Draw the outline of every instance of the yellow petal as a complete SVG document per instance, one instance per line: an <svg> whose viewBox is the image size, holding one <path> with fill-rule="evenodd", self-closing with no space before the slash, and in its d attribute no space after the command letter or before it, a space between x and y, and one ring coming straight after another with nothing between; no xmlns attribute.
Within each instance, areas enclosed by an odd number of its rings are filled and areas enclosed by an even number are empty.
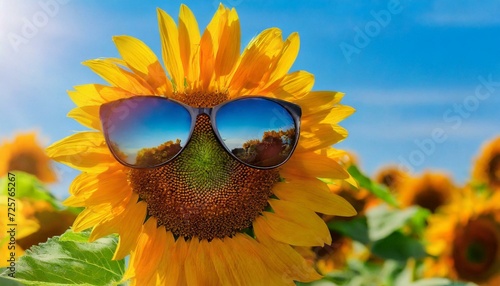
<svg viewBox="0 0 500 286"><path fill-rule="evenodd" d="M226 11L224 21L219 27L220 30L218 34L219 37L218 42L218 48L215 63L215 68L214 72L220 87L227 88L228 83L226 80L227 77L233 69L240 55L240 45L241 41L240 24L238 16L234 8L230 11Z"/></svg>
<svg viewBox="0 0 500 286"><path fill-rule="evenodd" d="M186 5L182 4L181 5L179 16L179 39L180 53L182 61L184 73L188 83L196 86L199 79L200 68L199 63L199 46L201 37L197 21L191 10Z"/></svg>
<svg viewBox="0 0 500 286"><path fill-rule="evenodd" d="M110 164L114 163L115 161L105 143L103 135L99 132L79 132L54 143L46 149L47 155L57 161L79 170L94 173L99 173L104 171L109 168Z"/></svg>
<svg viewBox="0 0 500 286"><path fill-rule="evenodd" d="M101 104L123 98L129 97L135 94L117 87L107 86L102 85L98 84L88 84L86 85L75 86L75 91L67 91L70 97L76 105L80 107L92 105L95 106L100 106Z"/></svg>
<svg viewBox="0 0 500 286"><path fill-rule="evenodd" d="M301 152L321 149L326 148L346 138L347 134L337 132L332 125L326 124L319 124L315 126L310 126L303 123L304 130L301 130L300 134L299 145L302 149L297 149L296 153L297 152Z"/></svg>
<svg viewBox="0 0 500 286"><path fill-rule="evenodd" d="M300 99L291 100L300 106L301 106L303 115L305 117L320 111L325 110L330 110L331 107L334 106L340 102L344 95L344 94L340 92L330 91L311 91L308 96Z"/></svg>
<svg viewBox="0 0 500 286"><path fill-rule="evenodd" d="M105 102L98 91L99 88L103 87L103 85L95 84L88 84L84 85L75 86L75 91L68 91L68 94L72 101L78 106L96 105L100 105Z"/></svg>
<svg viewBox="0 0 500 286"><path fill-rule="evenodd" d="M136 241L141 229L143 223L145 219L147 210L147 204L143 201L137 203L138 196L134 195L130 200L124 212L123 216L119 222L117 222L119 228L118 233L120 237L117 248L113 256L113 260L118 260L124 258L134 248Z"/></svg>
<svg viewBox="0 0 500 286"><path fill-rule="evenodd" d="M136 95L150 95L154 93L154 91L147 82L138 76L119 67L112 60L108 59L98 59L94 60L85 61L83 64L89 67L97 74L112 85L120 88Z"/></svg>
<svg viewBox="0 0 500 286"><path fill-rule="evenodd" d="M161 263L159 269L160 269L161 283L160 285L186 285L186 276L184 266L189 246L189 243L184 240L186 239L179 237L172 246L168 247L171 242L166 242L168 243L164 253L164 258ZM170 234L167 233L167 239L170 240Z"/></svg>
<svg viewBox="0 0 500 286"><path fill-rule="evenodd" d="M321 121L322 123L335 124L339 123L339 122L348 117L355 112L355 109L349 106L342 105L333 106L329 114Z"/></svg>
<svg viewBox="0 0 500 286"><path fill-rule="evenodd" d="M322 246L325 244L331 244L331 238L329 230L323 220L314 212L296 203L270 199L269 202L275 213L264 212L265 221L271 230L270 236L279 241L297 246Z"/></svg>
<svg viewBox="0 0 500 286"><path fill-rule="evenodd" d="M300 177L321 178L344 179L348 178L349 176L348 172L336 161L325 156L310 152L296 152L282 168L279 173L286 179L296 176Z"/></svg>
<svg viewBox="0 0 500 286"><path fill-rule="evenodd" d="M317 179L310 180L293 180L290 182L281 182L276 184L273 188L273 192L280 200L296 202L313 211L329 215L348 216L352 216L356 214L355 209L343 198L330 192L328 186L324 183Z"/></svg>
<svg viewBox="0 0 500 286"><path fill-rule="evenodd" d="M220 26L221 24L226 22L226 10L222 4L219 4L218 10L215 13L210 22L207 26L201 38L200 43L200 82L202 90L206 90L208 91L213 88L212 84L212 78L214 73L215 65L215 61L218 49L218 45L219 33L222 28Z"/></svg>
<svg viewBox="0 0 500 286"><path fill-rule="evenodd" d="M158 271L159 281L158 285L169 285L169 283L174 283L170 285L176 285L177 278L174 280L169 277L167 281L167 269L174 268L173 272L175 275L175 271L177 271L177 276L178 276L180 269L180 261L177 263L172 263L173 254L175 253L176 245L175 239L170 231L166 231L166 235L164 243L165 245L164 252L160 253L162 258L158 267Z"/></svg>
<svg viewBox="0 0 500 286"><path fill-rule="evenodd" d="M226 259L227 267L231 268L232 274L239 282L238 285L261 285L272 284L268 282L270 278L264 263L261 259L261 255L257 249L258 246L255 240L250 238L243 234L238 233L233 238L225 238L223 242L225 246L220 249Z"/></svg>
<svg viewBox="0 0 500 286"><path fill-rule="evenodd" d="M234 97L243 94L259 93L259 87L265 86L268 82L270 74L274 71L275 67L273 64L276 60L276 56L280 53L283 46L282 34L280 29L275 28L271 28L264 31L252 40L243 52L235 70L231 77L231 82L229 86L230 95Z"/></svg>
<svg viewBox="0 0 500 286"><path fill-rule="evenodd" d="M314 84L314 75L305 71L296 71L285 76L281 82L279 87L272 92L275 96L283 99L292 101L293 98L300 99L307 95L311 90Z"/></svg>
<svg viewBox="0 0 500 286"><path fill-rule="evenodd" d="M78 216L75 220L72 227L74 232L79 232L92 227L109 216L110 216L109 209L104 206L100 207L102 208L97 207L93 208L90 207L83 210Z"/></svg>
<svg viewBox="0 0 500 286"><path fill-rule="evenodd" d="M101 130L101 124L99 116L99 110L100 106L91 105L85 106L75 108L70 111L67 116L75 120L81 124L92 129L97 130Z"/></svg>
<svg viewBox="0 0 500 286"><path fill-rule="evenodd" d="M164 70L156 56L148 46L138 39L128 36L114 36L113 40L120 54L129 68L144 79L154 90L155 94L164 95L170 95L172 91L171 83L167 79Z"/></svg>
<svg viewBox="0 0 500 286"><path fill-rule="evenodd" d="M126 174L121 171L115 171L113 172L107 171L98 175L88 173L84 173L80 175L74 180L70 186L71 197L64 201L64 204L68 206L79 207L89 206L107 203L113 206L121 202L125 198L131 196L132 190L128 184L127 178Z"/></svg>
<svg viewBox="0 0 500 286"><path fill-rule="evenodd" d="M113 205L106 203L99 205L94 206L90 206L90 208L96 209L100 212L104 212L97 224L96 223L89 238L89 241L94 241L99 238L112 233L119 233L122 226L121 225L124 217L131 210L126 208L129 206L132 208L131 203L136 202L138 197L134 194L128 197L124 197L117 205Z"/></svg>
<svg viewBox="0 0 500 286"><path fill-rule="evenodd" d="M180 92L184 92L184 73L180 51L179 44L179 35L177 27L173 19L164 11L158 8L157 10L160 35L162 46L162 55L164 64L167 68L167 70L174 84L174 90Z"/></svg>
<svg viewBox="0 0 500 286"><path fill-rule="evenodd" d="M210 254L209 250L210 244L207 240L199 241L196 239L191 239L189 246L188 252L186 257L185 268L185 274L188 285L200 285L215 286L220 285L215 269L212 262L210 258ZM203 271L203 275L194 275L202 269Z"/></svg>
<svg viewBox="0 0 500 286"><path fill-rule="evenodd" d="M105 101L105 102L109 102L124 98L126 98L137 95L141 95L139 94L135 94L118 87L108 86L101 86L103 87L98 87L98 91L99 93ZM149 94L144 94L147 95Z"/></svg>
<svg viewBox="0 0 500 286"><path fill-rule="evenodd" d="M236 275L233 274L236 266L232 262L234 261L229 261L226 256L226 252L222 251L227 247L221 239L215 237L210 243L210 256L216 272L219 278L221 285L241 285L237 279ZM230 237L226 239L231 239Z"/></svg>
<svg viewBox="0 0 500 286"><path fill-rule="evenodd" d="M141 232L138 238L135 250L131 253L130 265L127 271L124 275L124 279L129 279L133 277L137 285L154 285L155 280L156 272L165 248L166 231L163 225L157 229L157 220L151 216L143 226Z"/></svg>
<svg viewBox="0 0 500 286"><path fill-rule="evenodd" d="M275 240L269 235L272 231L268 226L264 217L260 217L255 220L253 224L255 235L260 243L263 254L269 259L267 265L277 273L282 273L283 282L289 284L290 280L305 282L315 281L322 277L306 262L304 258L289 245Z"/></svg>
<svg viewBox="0 0 500 286"><path fill-rule="evenodd" d="M298 33L294 32L288 37L283 46L283 48L276 64L276 68L271 74L269 81L270 83L279 80L285 76L288 72L292 66L298 54L300 47L300 39Z"/></svg>
<svg viewBox="0 0 500 286"><path fill-rule="evenodd" d="M341 137L346 138L348 135L348 131L344 128L338 125L333 125L332 127L335 133L339 134Z"/></svg>

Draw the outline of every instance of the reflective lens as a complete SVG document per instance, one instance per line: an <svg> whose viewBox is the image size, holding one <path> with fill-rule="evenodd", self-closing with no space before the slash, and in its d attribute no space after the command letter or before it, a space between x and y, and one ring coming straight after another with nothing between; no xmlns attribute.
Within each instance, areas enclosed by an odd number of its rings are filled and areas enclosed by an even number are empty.
<svg viewBox="0 0 500 286"><path fill-rule="evenodd" d="M120 100L105 104L101 107L100 116L109 147L117 159L126 165L134 167L155 167L171 159L180 152L187 142L191 130L191 115L185 107L173 101L164 98L152 96L144 96Z"/></svg>
<svg viewBox="0 0 500 286"><path fill-rule="evenodd" d="M243 162L256 167L271 167L280 165L288 159L295 147L297 138L296 133L297 127L292 116L285 107L278 103L264 98L244 98L226 103L218 109L215 118L216 129L222 142L228 150L236 157Z"/></svg>

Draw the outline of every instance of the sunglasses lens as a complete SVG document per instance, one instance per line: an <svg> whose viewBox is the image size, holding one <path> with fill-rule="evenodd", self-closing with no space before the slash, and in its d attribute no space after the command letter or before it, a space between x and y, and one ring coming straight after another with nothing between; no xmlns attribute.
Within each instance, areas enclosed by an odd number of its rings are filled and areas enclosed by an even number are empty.
<svg viewBox="0 0 500 286"><path fill-rule="evenodd" d="M216 123L219 135L228 150L242 161L252 166L259 167L271 167L280 165L288 159L293 151L297 139L295 122L290 112L278 103L264 98L247 98L230 102L224 105L217 111L216 118Z"/></svg>
<svg viewBox="0 0 500 286"><path fill-rule="evenodd" d="M187 109L181 105L173 101L158 97L134 97L128 99L112 102L102 106L100 112L101 121L103 125L103 129L107 137L109 147L119 161L135 167L154 167L168 161L180 152L187 142L191 126L191 116Z"/></svg>

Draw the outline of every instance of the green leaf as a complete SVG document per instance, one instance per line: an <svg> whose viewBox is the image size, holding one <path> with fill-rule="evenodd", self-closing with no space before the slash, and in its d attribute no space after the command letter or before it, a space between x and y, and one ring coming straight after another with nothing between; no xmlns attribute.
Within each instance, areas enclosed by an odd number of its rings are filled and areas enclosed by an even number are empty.
<svg viewBox="0 0 500 286"><path fill-rule="evenodd" d="M80 232L76 233L70 230L64 233L59 237L59 241L62 242L69 242L84 243L88 242L89 234L86 232Z"/></svg>
<svg viewBox="0 0 500 286"><path fill-rule="evenodd" d="M409 221L409 225L411 228L413 233L419 237L423 237L425 231L427 226L427 220L431 213L430 211L426 209L421 207L415 206L417 209L416 213L411 217Z"/></svg>
<svg viewBox="0 0 500 286"><path fill-rule="evenodd" d="M117 236L111 236L102 238L91 243L87 242L90 232L74 233L70 229L60 237L53 237L46 242L31 248L22 256L19 259L16 266L15 280L26 285L41 285L45 286L72 285L117 285L122 278L125 264L124 260L116 261L111 260L117 244ZM0 276L6 277L11 272L6 270Z"/></svg>
<svg viewBox="0 0 500 286"><path fill-rule="evenodd" d="M65 209L57 199L44 186L36 177L30 174L19 171L10 172L15 175L15 199L21 199L25 198L36 201L45 201L51 204L56 210L60 210ZM8 194L9 181L6 176L0 180L0 194L4 195Z"/></svg>
<svg viewBox="0 0 500 286"><path fill-rule="evenodd" d="M370 240L375 241L379 240L389 235L404 226L414 215L418 213L418 207L411 207L404 210L394 209L389 209L387 205L383 204L383 205L378 206L371 209L366 213L367 219L368 229L368 233Z"/></svg>
<svg viewBox="0 0 500 286"><path fill-rule="evenodd" d="M366 217L357 217L348 221L337 220L333 220L327 224L330 230L333 230L364 244L368 244L370 241L368 234L368 226Z"/></svg>
<svg viewBox="0 0 500 286"><path fill-rule="evenodd" d="M348 171L351 175L358 183L360 188L366 189L372 193L377 197L389 204L389 205L397 207L398 203L394 196L391 193L388 188L382 185L378 184L374 182L368 177L361 173L361 172L355 165L351 165L348 169Z"/></svg>
<svg viewBox="0 0 500 286"><path fill-rule="evenodd" d="M422 243L417 239L410 237L406 236L399 231L395 232L381 240L374 242L371 249L372 253L377 256L384 259L392 259L398 261L405 261L410 258L414 258L418 259L426 257L425 249Z"/></svg>
<svg viewBox="0 0 500 286"><path fill-rule="evenodd" d="M24 285L16 281L9 278L1 277L0 275L0 285L5 286L22 286ZM3 272L4 268L0 268L0 272Z"/></svg>

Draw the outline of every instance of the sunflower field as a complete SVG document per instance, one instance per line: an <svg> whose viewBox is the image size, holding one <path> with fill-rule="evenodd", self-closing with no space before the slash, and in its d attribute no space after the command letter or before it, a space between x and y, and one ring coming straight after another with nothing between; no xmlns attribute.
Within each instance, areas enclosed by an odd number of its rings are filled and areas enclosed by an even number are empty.
<svg viewBox="0 0 500 286"><path fill-rule="evenodd" d="M37 73L12 65L12 74L32 74L18 80L50 83L61 94L61 81L68 94L55 98L37 89L32 103L15 97L22 87L6 85L6 117L22 123L8 123L12 130L0 128L0 285L204 285L419 286L500 285L500 130L497 123L472 125L482 112L499 117L494 105L499 85L493 72L478 76L475 94L441 112L440 121L421 137L407 114L418 108L419 121L426 122L440 100L447 97L419 95L406 102L393 98L353 100L361 89L347 86L347 92L336 91L335 83L363 77L360 69L352 76L357 58L377 66L367 78L389 77L394 88L400 75L386 71L392 65L368 56L372 47L376 56L397 57L395 35L411 29L397 18L423 10L423 34L430 25L444 33L467 24L476 33L497 29L498 21L489 16L490 11L500 11L498 4L468 7L475 13L485 12L479 20L447 6L422 6L405 1L373 2L371 8L332 1L313 1L307 4L242 0L189 5L158 2L155 12L160 42L149 40L150 22L139 17L142 7L95 3L110 15L90 12L85 5L64 0L43 0L35 4L0 4L7 42L14 51L32 60L34 70L41 64L34 49L45 32L62 42L75 40L80 33L67 13L92 26L89 15L110 21L91 28L79 47L51 42L49 46L61 58ZM339 79L328 78L331 49L310 39L334 39L343 25L330 26L330 15L345 16L344 10L368 9L366 25L354 25L353 45L343 40L335 49L348 62ZM297 31L261 26L261 22L239 16L240 7L246 15L256 15L279 26L281 19L293 27L305 25L291 16L314 22L312 28ZM87 71L65 76L64 61L82 61ZM445 69L455 80L467 72L470 62ZM395 62L413 61L410 79L416 81L420 60L405 55ZM107 31L113 32L108 43L86 43L94 37L108 36ZM308 51L318 51L301 60L301 44ZM51 118L61 107L68 116ZM26 103L18 107L8 104L17 100ZM383 49L376 44L380 40L389 41ZM20 11L32 11L25 16L13 17ZM306 8L327 18L315 18ZM443 61L444 53L430 62ZM460 158L473 153L465 164ZM118 22L114 15L127 15ZM124 34L129 27L136 35ZM409 140L408 149L399 149ZM479 139L473 134L488 134ZM205 11L197 17L193 11Z"/></svg>

